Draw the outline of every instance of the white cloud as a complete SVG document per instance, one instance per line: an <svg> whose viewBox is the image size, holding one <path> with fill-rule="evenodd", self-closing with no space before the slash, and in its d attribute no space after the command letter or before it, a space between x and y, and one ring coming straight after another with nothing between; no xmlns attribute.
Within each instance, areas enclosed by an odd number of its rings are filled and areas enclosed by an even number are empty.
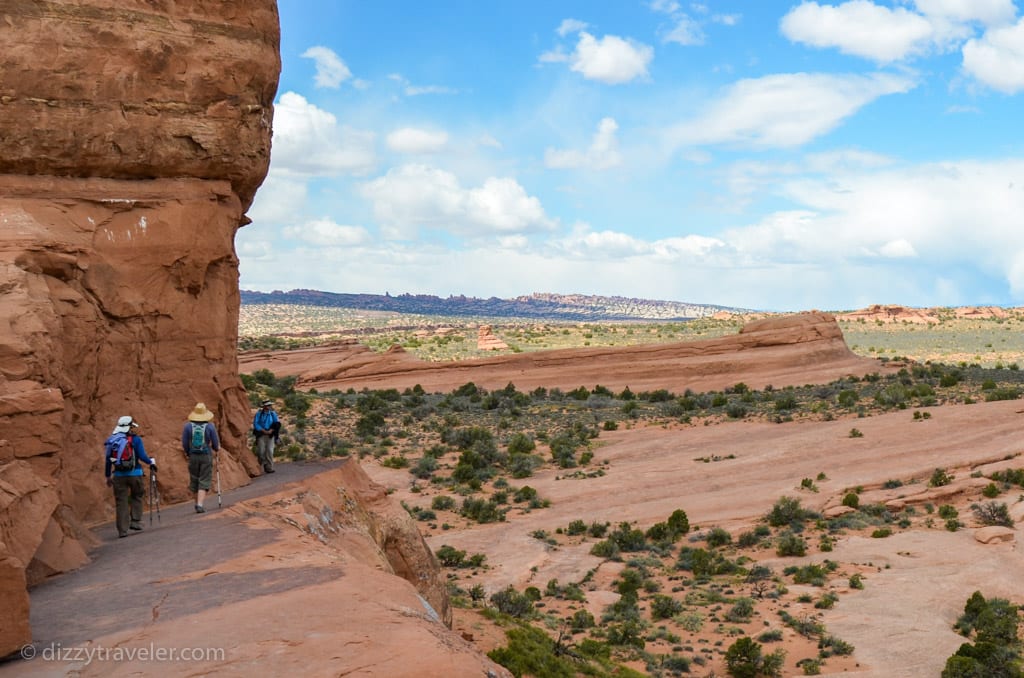
<svg viewBox="0 0 1024 678"><path fill-rule="evenodd" d="M441 150L447 145L449 138L447 133L443 131L432 131L407 127L398 129L387 135L386 142L391 150L402 153L414 154L433 153Z"/></svg>
<svg viewBox="0 0 1024 678"><path fill-rule="evenodd" d="M496 138L488 134L482 134L477 140L477 144L481 146L499 149L503 149L503 144Z"/></svg>
<svg viewBox="0 0 1024 678"><path fill-rule="evenodd" d="M302 214L306 204L308 191L306 183L287 173L272 167L266 179L257 191L253 204L247 214L253 221L256 229L265 225L277 225L294 221L297 215Z"/></svg>
<svg viewBox="0 0 1024 678"><path fill-rule="evenodd" d="M969 40L963 47L963 69L979 81L992 88L1008 94L1014 94L1024 90L1024 17L1015 24L1004 27L989 29L982 38Z"/></svg>
<svg viewBox="0 0 1024 678"><path fill-rule="evenodd" d="M272 168L303 174L362 174L372 169L376 161L375 148L375 135L371 132L361 131L339 125L334 115L310 103L301 95L291 92L284 92L275 106L273 130Z"/></svg>
<svg viewBox="0 0 1024 678"><path fill-rule="evenodd" d="M674 0L652 0L650 7L653 11L668 14L672 14L680 10L680 5Z"/></svg>
<svg viewBox="0 0 1024 678"><path fill-rule="evenodd" d="M365 228L358 226L339 225L329 218L323 218L297 225L288 226L282 231L285 236L292 239L304 241L317 246L331 246L352 247L366 244L370 242L370 235Z"/></svg>
<svg viewBox="0 0 1024 678"><path fill-rule="evenodd" d="M584 168L598 170L609 169L621 163L621 155L618 150L618 143L616 137L618 126L614 118L606 117L600 121L589 148L584 152L576 150L567 150L545 149L545 165L550 168L562 169L575 168Z"/></svg>
<svg viewBox="0 0 1024 678"><path fill-rule="evenodd" d="M570 59L570 69L583 75L586 79L595 80L608 84L623 84L639 78L647 76L647 67L654 55L653 48L645 44L611 35L598 39L586 32L581 32L576 48Z"/></svg>
<svg viewBox="0 0 1024 678"><path fill-rule="evenodd" d="M351 72L342 59L331 49L321 46L314 46L306 50L301 56L305 58L309 58L314 60L316 67L315 83L317 87L337 89L343 82L351 77Z"/></svg>
<svg viewBox="0 0 1024 678"><path fill-rule="evenodd" d="M568 18L563 20L556 31L559 36L563 37L569 34L577 33L587 28L588 24L585 22L570 18Z"/></svg>
<svg viewBox="0 0 1024 678"><path fill-rule="evenodd" d="M662 41L668 43L675 43L686 46L702 45L705 41L705 36L699 23L688 16L684 14L679 14L673 17L674 25L671 30L667 32Z"/></svg>
<svg viewBox="0 0 1024 678"><path fill-rule="evenodd" d="M772 75L756 79L742 80L734 84L698 118L678 125L669 132L670 141L676 146L685 145L727 144L763 148L799 146L834 129L840 122L880 96L910 91L915 84L907 77L878 73L870 76L796 73Z"/></svg>
<svg viewBox="0 0 1024 678"><path fill-rule="evenodd" d="M905 239L900 238L895 240L890 241L882 245L879 252L883 257L892 258L913 258L917 256L916 250L910 242Z"/></svg>
<svg viewBox="0 0 1024 678"><path fill-rule="evenodd" d="M446 171L420 164L412 164L390 169L387 174L360 186L360 193L372 202L375 215L386 238L394 239L407 238L414 235L419 227L428 227L467 237L485 237L493 235L507 235L551 229L555 224L547 217L539 200L529 194L512 178L487 178L479 188L463 188L456 176Z"/></svg>
<svg viewBox="0 0 1024 678"><path fill-rule="evenodd" d="M418 96L430 94L457 94L458 90L447 86L431 85L414 85L402 75L397 73L392 73L387 76L387 78L401 85L403 93L407 96Z"/></svg>
<svg viewBox="0 0 1024 678"><path fill-rule="evenodd" d="M1016 14L1016 9L1013 0L915 0L915 4L919 12L931 18L940 18L963 23L977 21L987 25L999 24L1012 21Z"/></svg>
<svg viewBox="0 0 1024 678"><path fill-rule="evenodd" d="M882 63L900 60L928 45L934 30L932 24L923 17L902 7L891 9L866 0L851 0L837 6L820 5L816 2L804 2L785 15L780 24L781 31L789 40L821 48L834 46L844 53L867 58Z"/></svg>

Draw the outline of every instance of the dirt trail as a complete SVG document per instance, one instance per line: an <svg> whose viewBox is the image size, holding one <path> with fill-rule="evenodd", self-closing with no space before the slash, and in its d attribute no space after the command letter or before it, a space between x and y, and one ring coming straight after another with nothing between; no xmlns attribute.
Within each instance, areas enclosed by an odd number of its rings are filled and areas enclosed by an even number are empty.
<svg viewBox="0 0 1024 678"><path fill-rule="evenodd" d="M100 544L90 555L94 561L79 570L49 580L30 591L33 642L38 651L51 646L73 647L98 637L135 628L159 618L164 621L260 595L272 595L296 586L306 586L337 574L322 568L312 569L303 580L297 580L283 569L281 578L268 577L266 572L233 573L182 581L182 574L207 570L274 542L274 531L251 529L243 517L229 510L234 504L278 491L284 485L342 465L344 460L277 464L276 474L260 476L248 485L223 494L223 507L218 509L215 491L206 500L207 514L196 515L191 502L161 507L159 522L154 514L151 528L147 497L144 530L120 540L112 523L94 528ZM0 666L0 676L22 675L33 664L14 662Z"/></svg>

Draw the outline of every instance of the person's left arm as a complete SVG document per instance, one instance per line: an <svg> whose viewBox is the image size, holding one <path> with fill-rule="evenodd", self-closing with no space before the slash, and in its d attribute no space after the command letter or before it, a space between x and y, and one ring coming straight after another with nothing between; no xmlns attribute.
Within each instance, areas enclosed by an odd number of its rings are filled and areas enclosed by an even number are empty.
<svg viewBox="0 0 1024 678"><path fill-rule="evenodd" d="M155 466L155 463L147 454L144 448L144 444L141 436L135 435L133 438L133 445L137 458L143 462L151 466Z"/></svg>

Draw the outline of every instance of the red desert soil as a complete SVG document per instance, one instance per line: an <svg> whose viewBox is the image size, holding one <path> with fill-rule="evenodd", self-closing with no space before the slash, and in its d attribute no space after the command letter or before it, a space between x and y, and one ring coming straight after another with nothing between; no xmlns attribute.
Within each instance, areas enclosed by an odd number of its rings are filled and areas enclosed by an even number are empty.
<svg viewBox="0 0 1024 678"><path fill-rule="evenodd" d="M724 528L735 534L754 525L782 495L798 497L805 507L815 509L837 505L846 489L863 485L865 503L876 489L879 500L921 493L935 467L949 468L957 478L950 493L971 485L970 472L1022 452L1020 404L1015 401L935 408L931 420L915 422L907 411L854 420L863 438L849 438L852 420L825 422L737 423L669 429L657 427L602 433L594 461L608 461L603 478L557 479L566 472L548 469L530 478L528 484L553 503L549 509L509 514L507 521L436 534L427 540L435 551L445 543L470 553L485 553L492 567L462 587L481 582L490 593L507 585L543 587L548 580L579 581L602 560L587 553L594 542L554 549L529 535L540 528L550 533L576 519L613 522L636 521L644 529L682 507L693 525ZM860 677L938 676L945 661L965 640L950 628L973 591L981 590L986 597L1018 598L1024 560L1015 542L985 545L975 541L973 528L948 533L938 519L935 529L898 532L885 540L861 536L840 537L832 552L800 558L757 558L776 569L829 559L842 563L872 564L864 576L865 590L843 592L840 602L823 616L829 632L855 645ZM367 465L372 478L397 490L394 496L412 505L429 505L429 496L409 492L409 473ZM800 491L801 478L815 478L822 471L829 479L815 482L820 492ZM878 489L888 479L919 481L890 491ZM958 504L962 519L970 521L970 509L955 497L933 502ZM696 459L713 455L737 458L708 463ZM980 487L968 491L980 502ZM1021 466L1019 458L1001 465Z"/></svg>

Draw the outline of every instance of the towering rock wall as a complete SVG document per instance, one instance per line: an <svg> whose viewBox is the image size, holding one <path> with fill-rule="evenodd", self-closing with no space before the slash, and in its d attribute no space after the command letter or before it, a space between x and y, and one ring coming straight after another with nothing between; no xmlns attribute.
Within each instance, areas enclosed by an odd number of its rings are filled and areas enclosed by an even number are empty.
<svg viewBox="0 0 1024 678"><path fill-rule="evenodd" d="M0 627L0 657L17 648L29 638L25 584L85 562L83 525L110 517L113 505L102 475L101 445L119 415L130 414L143 424L147 451L159 458L164 497L183 498L187 474L177 441L185 417L197 400L215 410L224 445L221 474L225 487L245 482L257 467L245 444L250 409L237 375L236 345L239 298L234 236L268 168L273 100L280 68L278 15L275 0L7 0L0 5L0 74L0 480L0 605L17 613Z"/></svg>

